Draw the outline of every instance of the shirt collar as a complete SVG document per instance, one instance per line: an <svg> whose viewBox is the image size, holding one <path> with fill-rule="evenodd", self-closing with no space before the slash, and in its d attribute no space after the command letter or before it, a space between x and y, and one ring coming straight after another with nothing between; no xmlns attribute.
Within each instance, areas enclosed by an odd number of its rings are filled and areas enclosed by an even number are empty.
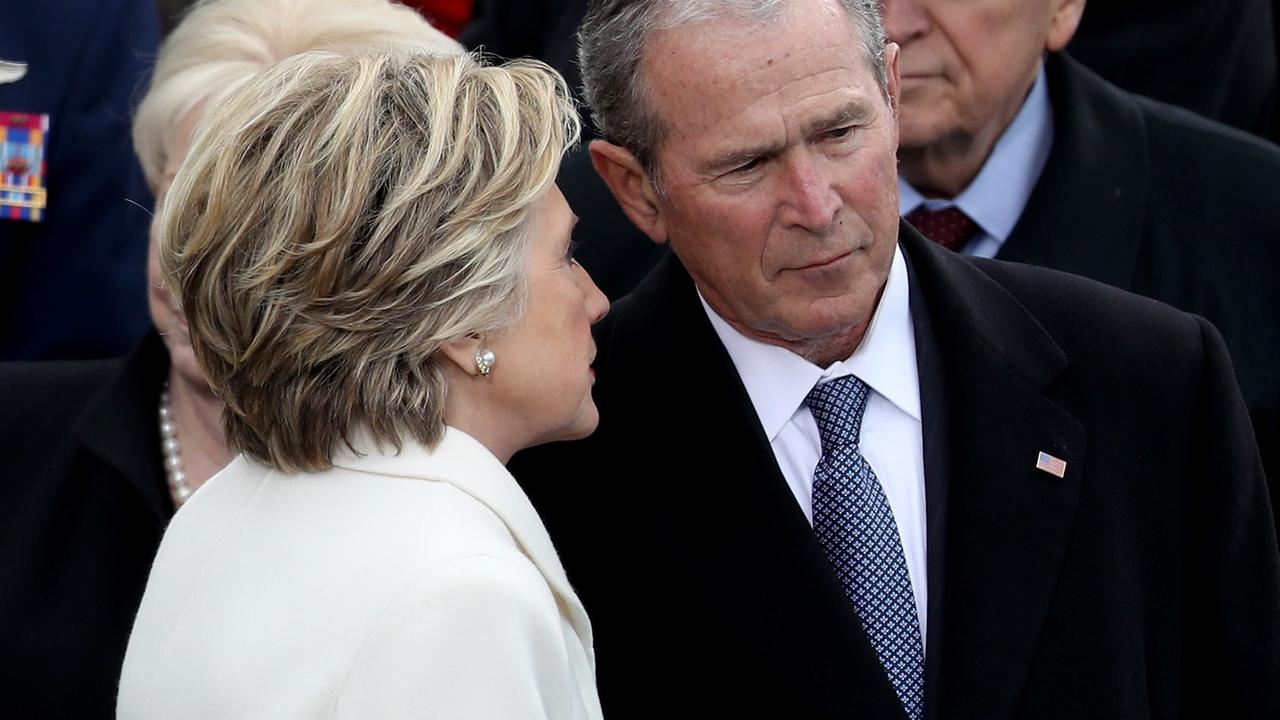
<svg viewBox="0 0 1280 720"><path fill-rule="evenodd" d="M983 232L1002 244L1013 230L1046 163L1053 139L1053 117L1044 67L1042 63L1031 90L1014 120L1000 137L979 173L965 190L953 199L928 199L899 176L900 214L905 215L922 205L933 211L955 205L978 224Z"/></svg>
<svg viewBox="0 0 1280 720"><path fill-rule="evenodd" d="M803 403L810 390L819 382L852 374L905 413L918 421L921 417L919 385L914 333L909 301L909 279L901 249L895 247L890 273L883 293L864 337L851 356L824 369L786 349L750 338L733 328L709 306L699 290L699 298L709 319L735 366L771 443Z"/></svg>

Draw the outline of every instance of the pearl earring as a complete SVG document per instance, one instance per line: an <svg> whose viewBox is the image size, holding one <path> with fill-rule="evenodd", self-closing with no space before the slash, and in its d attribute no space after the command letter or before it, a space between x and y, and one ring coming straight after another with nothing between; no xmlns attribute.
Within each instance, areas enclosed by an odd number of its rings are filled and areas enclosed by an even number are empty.
<svg viewBox="0 0 1280 720"><path fill-rule="evenodd" d="M488 349L479 349L474 358L477 369L481 376L487 377L490 375L492 368L496 361L496 357L493 351Z"/></svg>

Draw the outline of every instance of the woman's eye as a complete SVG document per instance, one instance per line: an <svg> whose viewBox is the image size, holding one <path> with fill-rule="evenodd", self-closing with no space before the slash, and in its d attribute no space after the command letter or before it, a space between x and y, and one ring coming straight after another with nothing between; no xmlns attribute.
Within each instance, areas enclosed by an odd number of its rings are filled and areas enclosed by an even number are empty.
<svg viewBox="0 0 1280 720"><path fill-rule="evenodd" d="M568 264L578 264L575 256L580 248L581 244L579 240L573 240L567 245L564 259Z"/></svg>

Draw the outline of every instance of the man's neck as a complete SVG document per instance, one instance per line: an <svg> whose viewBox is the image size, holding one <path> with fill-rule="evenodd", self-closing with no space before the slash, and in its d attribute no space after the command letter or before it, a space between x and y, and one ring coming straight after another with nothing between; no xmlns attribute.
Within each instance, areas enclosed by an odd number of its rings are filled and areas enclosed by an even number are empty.
<svg viewBox="0 0 1280 720"><path fill-rule="evenodd" d="M931 199L953 199L965 190L982 169L994 147L998 135L990 140L972 137L957 138L953 141L944 141L920 148L900 148L898 154L900 175L923 195Z"/></svg>
<svg viewBox="0 0 1280 720"><path fill-rule="evenodd" d="M756 329L736 320L730 314L717 309L714 296L710 297L699 287L699 294L709 313L715 313L725 325L745 337L755 341L785 349L820 367L826 367L839 360L845 360L857 349L866 334L884 293L883 284L877 291L871 312L862 320L854 325L823 336L807 338L785 337L776 333Z"/></svg>

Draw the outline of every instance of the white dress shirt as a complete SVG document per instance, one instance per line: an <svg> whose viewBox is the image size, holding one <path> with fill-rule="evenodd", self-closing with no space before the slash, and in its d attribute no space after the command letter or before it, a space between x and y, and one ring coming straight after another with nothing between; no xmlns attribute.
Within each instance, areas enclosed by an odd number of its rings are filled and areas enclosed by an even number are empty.
<svg viewBox="0 0 1280 720"><path fill-rule="evenodd" d="M965 254L990 258L996 255L1014 228L1045 166L1053 140L1053 119L1045 72L1042 64L1035 83L1014 120L998 140L984 166L966 189L953 199L926 199L921 193L899 176L900 214L904 216L921 206L934 211L953 206L958 207L979 226L979 233L960 251Z"/></svg>
<svg viewBox="0 0 1280 720"><path fill-rule="evenodd" d="M858 376L871 390L861 427L860 450L882 484L901 539L923 639L927 625L926 518L920 395L914 332L909 302L909 280L901 250L896 248L888 281L867 332L853 355L824 369L786 349L749 338L729 325L698 294L714 329L730 355L764 429L781 470L806 517L812 522L813 475L821 456L821 442L817 425L804 400L814 385L848 375Z"/></svg>

